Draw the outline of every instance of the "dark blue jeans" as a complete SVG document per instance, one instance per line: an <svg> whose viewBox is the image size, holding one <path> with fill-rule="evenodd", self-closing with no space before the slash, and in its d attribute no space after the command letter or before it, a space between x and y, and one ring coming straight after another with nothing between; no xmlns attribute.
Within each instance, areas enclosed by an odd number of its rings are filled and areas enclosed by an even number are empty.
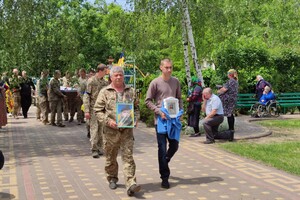
<svg viewBox="0 0 300 200"><path fill-rule="evenodd" d="M170 175L170 170L168 164L171 159L174 155L178 149L179 145L179 143L178 141L174 139L170 139L168 136L168 134L159 134L156 130L158 149L158 154L159 168L160 178L164 180L164 179L168 179ZM167 140L169 144L168 149L167 148Z"/></svg>

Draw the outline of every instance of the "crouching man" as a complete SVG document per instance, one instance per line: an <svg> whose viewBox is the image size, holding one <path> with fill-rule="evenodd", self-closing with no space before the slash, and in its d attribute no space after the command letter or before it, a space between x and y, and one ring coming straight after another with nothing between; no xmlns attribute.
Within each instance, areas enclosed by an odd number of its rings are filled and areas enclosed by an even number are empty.
<svg viewBox="0 0 300 200"><path fill-rule="evenodd" d="M202 111L206 113L206 116L203 123L204 129L206 136L206 140L203 144L211 144L215 142L215 139L227 139L232 142L234 132L232 131L226 132L218 132L219 125L223 122L224 118L223 106L221 101L219 97L217 95L213 94L211 88L205 88L202 95L203 97Z"/></svg>

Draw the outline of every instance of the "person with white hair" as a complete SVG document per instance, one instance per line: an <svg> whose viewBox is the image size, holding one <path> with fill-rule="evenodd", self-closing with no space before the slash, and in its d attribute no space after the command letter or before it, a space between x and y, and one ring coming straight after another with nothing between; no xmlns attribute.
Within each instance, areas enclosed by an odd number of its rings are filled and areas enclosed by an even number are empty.
<svg viewBox="0 0 300 200"><path fill-rule="evenodd" d="M272 92L270 87L269 86L265 86L263 93L263 94L260 99L259 102L260 104L265 105L271 100L274 100L275 98L275 96L273 92Z"/></svg>
<svg viewBox="0 0 300 200"><path fill-rule="evenodd" d="M264 79L261 75L257 75L256 79L257 81L256 85L256 89L255 94L256 92L256 98L259 100L263 94L265 87L266 86L270 86L268 87L272 88L270 83L264 80Z"/></svg>

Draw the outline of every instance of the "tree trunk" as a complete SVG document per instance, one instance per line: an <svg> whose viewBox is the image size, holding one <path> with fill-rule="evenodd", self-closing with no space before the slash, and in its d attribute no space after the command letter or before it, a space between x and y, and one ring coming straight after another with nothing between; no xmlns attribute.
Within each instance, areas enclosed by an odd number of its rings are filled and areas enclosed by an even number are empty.
<svg viewBox="0 0 300 200"><path fill-rule="evenodd" d="M189 41L192 54L192 57L195 68L197 72L197 77L201 80L203 88L205 86L201 71L201 67L199 67L197 55L194 39L193 35L191 22L190 19L188 7L187 0L181 0L182 4L183 11L184 17L184 21L186 26L188 38Z"/></svg>
<svg viewBox="0 0 300 200"><path fill-rule="evenodd" d="M186 25L184 19L184 17L182 17L182 38L184 53L184 59L186 74L188 86L188 89L192 88L191 87L191 77L189 61L189 57L188 53L189 55L188 48L188 41L186 29Z"/></svg>

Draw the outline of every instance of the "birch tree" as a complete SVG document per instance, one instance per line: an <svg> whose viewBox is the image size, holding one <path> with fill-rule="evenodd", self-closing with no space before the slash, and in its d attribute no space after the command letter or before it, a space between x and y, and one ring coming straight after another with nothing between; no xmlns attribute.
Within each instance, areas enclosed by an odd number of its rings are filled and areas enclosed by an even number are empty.
<svg viewBox="0 0 300 200"><path fill-rule="evenodd" d="M199 66L196 48L193 35L189 12L188 7L187 0L181 0L183 15L183 23L182 27L183 29L183 34L187 34L187 36L190 46L192 55L193 62L197 73L197 77L199 78L202 83L203 88L205 86L203 78L201 71L201 67ZM189 75L188 77L188 71L190 71L190 67L188 66L186 66L188 83L191 82L190 77ZM186 52L184 52L184 57L186 60ZM184 41L184 49L185 47L186 41L185 43ZM185 63L186 65L186 61L185 59ZM186 36L184 36L182 37L186 37Z"/></svg>

